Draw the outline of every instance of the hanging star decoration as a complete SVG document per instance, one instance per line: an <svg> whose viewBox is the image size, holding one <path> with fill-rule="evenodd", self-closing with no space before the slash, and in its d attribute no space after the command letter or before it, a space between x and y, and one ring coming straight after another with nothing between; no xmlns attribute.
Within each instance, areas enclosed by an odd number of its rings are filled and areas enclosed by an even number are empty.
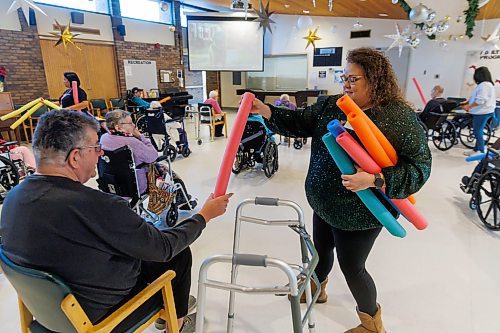
<svg viewBox="0 0 500 333"><path fill-rule="evenodd" d="M79 35L80 34L74 34L70 32L70 23L69 21L67 26L62 26L57 22L59 21L55 20L57 27L60 31L59 33L50 32L50 34L59 38L55 45L56 46L60 45L62 43L66 49L69 43L73 44L78 50L82 50L74 43L73 38Z"/></svg>
<svg viewBox="0 0 500 333"><path fill-rule="evenodd" d="M21 8L25 17L27 22L29 22L29 9L32 8L32 9L37 11L46 16L47 16L45 12L39 7L33 3L33 0L14 0L11 5L7 11L7 15L13 12L19 8Z"/></svg>
<svg viewBox="0 0 500 333"><path fill-rule="evenodd" d="M483 48L484 49L494 49L498 50L499 48L500 47L496 44L499 42L500 38L499 33L500 28L500 24L499 22L493 32L489 35L485 37L480 37L484 40L485 44Z"/></svg>
<svg viewBox="0 0 500 333"><path fill-rule="evenodd" d="M305 48L307 49L312 43L313 47L314 49L315 47L315 43L317 40L321 40L321 38L320 37L316 35L319 28L320 27L315 27L317 28L313 31L310 29L308 29L308 36L303 37L303 39L307 40L307 44Z"/></svg>
<svg viewBox="0 0 500 333"><path fill-rule="evenodd" d="M384 35L384 37L389 38L394 40L387 50L388 51L393 48L393 47L398 46L399 52L399 58L401 55L402 51L404 44L405 46L407 35L406 37L403 33L402 35L401 32L400 28L398 24L396 24L396 34L390 35Z"/></svg>
<svg viewBox="0 0 500 333"><path fill-rule="evenodd" d="M266 29L270 29L269 30L271 34L272 32L270 24L272 23L276 23L269 17L275 12L269 12L269 0L267 3L265 7L265 9L262 0L259 1L260 5L260 11L258 11L254 9L254 11L258 16L259 17L255 19L255 21L260 23L259 28L259 29L262 27L264 31L264 35L266 33Z"/></svg>

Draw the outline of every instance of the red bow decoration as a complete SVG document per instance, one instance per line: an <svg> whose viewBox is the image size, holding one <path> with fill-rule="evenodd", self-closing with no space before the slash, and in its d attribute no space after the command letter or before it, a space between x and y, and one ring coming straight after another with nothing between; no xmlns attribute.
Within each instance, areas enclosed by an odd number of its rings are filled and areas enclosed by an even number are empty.
<svg viewBox="0 0 500 333"><path fill-rule="evenodd" d="M6 76L8 74L8 70L5 70L7 69L3 66L0 66L0 76Z"/></svg>

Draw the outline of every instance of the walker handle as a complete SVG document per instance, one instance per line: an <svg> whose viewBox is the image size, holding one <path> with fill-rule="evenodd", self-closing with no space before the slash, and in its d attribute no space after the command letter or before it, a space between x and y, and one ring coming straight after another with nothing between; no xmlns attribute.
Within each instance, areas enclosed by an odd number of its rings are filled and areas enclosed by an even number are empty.
<svg viewBox="0 0 500 333"><path fill-rule="evenodd" d="M233 255L233 259L232 261L233 265L254 266L258 266L267 267L267 255L244 254L235 254Z"/></svg>
<svg viewBox="0 0 500 333"><path fill-rule="evenodd" d="M278 198L260 197L256 197L255 200L255 205L274 206L278 206L278 202L279 200Z"/></svg>

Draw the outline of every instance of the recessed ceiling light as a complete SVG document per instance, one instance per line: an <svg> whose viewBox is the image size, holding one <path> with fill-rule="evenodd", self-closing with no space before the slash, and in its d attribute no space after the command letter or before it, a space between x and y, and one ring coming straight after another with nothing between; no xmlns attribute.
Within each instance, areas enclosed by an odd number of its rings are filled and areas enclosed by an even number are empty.
<svg viewBox="0 0 500 333"><path fill-rule="evenodd" d="M290 6L289 4L284 4L284 7L288 9Z"/></svg>
<svg viewBox="0 0 500 333"><path fill-rule="evenodd" d="M303 10L302 12L305 14L309 14L311 12L308 10Z"/></svg>
<svg viewBox="0 0 500 333"><path fill-rule="evenodd" d="M382 17L388 17L389 15L385 13L379 13L378 15Z"/></svg>

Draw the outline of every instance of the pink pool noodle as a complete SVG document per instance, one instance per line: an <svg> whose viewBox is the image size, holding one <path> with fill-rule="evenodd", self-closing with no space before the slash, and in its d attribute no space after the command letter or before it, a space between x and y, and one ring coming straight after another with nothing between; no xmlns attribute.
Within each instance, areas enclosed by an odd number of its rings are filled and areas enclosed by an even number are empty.
<svg viewBox="0 0 500 333"><path fill-rule="evenodd" d="M73 81L71 82L72 88L72 92L74 101L74 105L78 104L79 103L78 92L78 88L77 81ZM81 111L79 108L77 111Z"/></svg>
<svg viewBox="0 0 500 333"><path fill-rule="evenodd" d="M414 76L412 79L418 91L422 101L423 101L424 105L427 104L427 101L419 84L416 78Z"/></svg>
<svg viewBox="0 0 500 333"><path fill-rule="evenodd" d="M358 165L365 171L371 174L377 174L382 172L381 168L377 165L373 159L351 135L347 132L343 132L337 136L336 141L354 161ZM418 230L422 230L426 228L428 224L424 217L417 211L408 198L403 199L390 199L391 201L409 222L413 224Z"/></svg>
<svg viewBox="0 0 500 333"><path fill-rule="evenodd" d="M228 141L220 168L214 191L214 197L218 197L225 194L226 192L234 161L248 117L250 111L252 107L255 97L256 96L249 92L243 94L241 103L239 107L238 112L228 139Z"/></svg>

